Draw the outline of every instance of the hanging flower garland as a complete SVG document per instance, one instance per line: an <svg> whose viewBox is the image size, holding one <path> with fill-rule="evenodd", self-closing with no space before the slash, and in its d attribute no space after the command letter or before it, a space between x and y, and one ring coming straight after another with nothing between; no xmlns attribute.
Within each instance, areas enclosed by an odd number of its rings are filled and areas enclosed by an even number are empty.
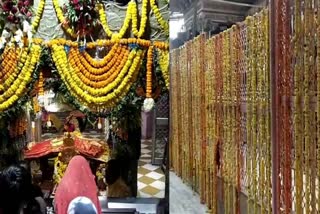
<svg viewBox="0 0 320 214"><path fill-rule="evenodd" d="M44 86L43 88L44 84L43 72L40 72L39 80L38 85L38 94L39 96L43 96L44 94Z"/></svg>
<svg viewBox="0 0 320 214"><path fill-rule="evenodd" d="M128 5L126 14L123 25L117 34L111 31L108 25L107 18L107 16L106 16L103 4L99 3L98 6L99 15L100 21L104 30L109 38L110 38L114 41L117 41L121 39L127 31L130 25L132 10L134 10L135 3L131 1Z"/></svg>
<svg viewBox="0 0 320 214"><path fill-rule="evenodd" d="M39 3L35 18L34 19L31 26L32 28L32 33L35 34L37 30L42 16L44 9L45 4L45 0L40 0Z"/></svg>
<svg viewBox="0 0 320 214"><path fill-rule="evenodd" d="M153 53L154 47L152 46L150 46L147 53L147 64L146 81L146 98L144 101L144 106L143 104L144 111L148 112L151 111L154 106L154 101L152 97L152 78L153 60Z"/></svg>
<svg viewBox="0 0 320 214"><path fill-rule="evenodd" d="M127 61L117 78L105 87L97 89L93 87L89 86L82 82L80 78L76 74L74 70L73 66L68 63L68 59L63 46L53 45L52 48L52 53L53 59L55 63L59 73L62 79L71 93L80 101L88 106L97 107L111 107L115 105L117 101L121 100L130 87L134 78L133 78L139 70L137 69L140 65L141 60L143 51L139 50L138 51L133 49L130 53Z"/></svg>
<svg viewBox="0 0 320 214"><path fill-rule="evenodd" d="M151 41L149 40L140 39L132 38L129 38L125 39L121 39L117 41L111 40L98 40L94 42L92 42L86 43L86 44L85 48L90 49L98 47L107 47L111 45L113 45L117 43L119 44L136 46L137 45L142 47L147 48L151 45ZM54 39L44 43L40 41L33 40L33 43L41 44L46 46L51 47L54 45L66 45L69 47L79 47L79 43L75 41L68 40L61 38L59 39ZM169 44L168 42L154 41L152 45L156 48L164 50L168 50L169 48Z"/></svg>
<svg viewBox="0 0 320 214"><path fill-rule="evenodd" d="M135 57L137 53L135 50L132 50L124 67L122 68L120 73L118 74L114 80L114 81L108 83L106 87L100 88L98 89L85 84L86 83L82 82L76 72L71 72L70 75L70 76L75 83L88 93L94 96L100 96L104 94L106 94L114 89L114 87L118 85L119 83L123 81L123 79L127 73L131 65L133 60ZM74 71L75 71L75 68L67 61L62 64L64 64L69 67Z"/></svg>
<svg viewBox="0 0 320 214"><path fill-rule="evenodd" d="M149 0L143 0L142 3L142 8L140 25L139 29L139 31L137 26L138 20L138 11L137 6L134 0L130 2L132 2L131 16L132 20L132 31L135 37L141 38L144 34L148 17L147 11L148 3Z"/></svg>
<svg viewBox="0 0 320 214"><path fill-rule="evenodd" d="M0 93L1 93L7 90L7 89L12 83L19 74L20 71L23 67L26 60L27 48L24 48L21 54L20 49L16 49L15 51L13 47L11 47L12 51L11 54L8 54L9 57L13 57L11 59L9 58L4 58L6 59L2 61L2 64L3 68L2 73L4 74L1 79L1 84ZM3 66L3 63L4 64L6 65ZM17 66L18 63L18 68Z"/></svg>
<svg viewBox="0 0 320 214"><path fill-rule="evenodd" d="M4 81L8 79L12 75L18 75L14 72L18 72L15 68L19 60L19 57L21 53L20 49L16 49L16 50L12 47L6 46L4 52L1 57L1 67L2 69L0 71L0 91L4 91L5 90L5 86L3 84Z"/></svg>
<svg viewBox="0 0 320 214"><path fill-rule="evenodd" d="M129 50L122 52L121 53L117 58L114 58L117 60L115 64L111 68L105 67L108 68L104 70L107 71L101 75L95 75L88 71L86 67L82 66L82 64L73 57L69 57L70 63L74 70L81 80L84 83L95 88L103 88L107 86L109 84L114 81L114 80L119 74L122 69L125 65L127 61L129 54Z"/></svg>
<svg viewBox="0 0 320 214"><path fill-rule="evenodd" d="M118 40L122 38L129 28L130 22L132 19L132 31L134 35L138 38L141 38L144 34L148 17L147 10L149 0L143 0L142 3L142 8L140 25L138 31L138 15L137 6L135 0L133 0L129 2L124 23L119 32L120 33L115 33L111 31L108 25L107 18L104 8L103 4L98 4L98 8L100 20L104 30L109 38L112 38L112 40ZM169 34L169 26L168 21L167 21L163 18L157 5L156 4L155 0L150 0L150 5L153 12L154 13L157 20L161 27L168 36Z"/></svg>
<svg viewBox="0 0 320 214"><path fill-rule="evenodd" d="M23 51L21 59L20 59L17 67L12 69L18 70L18 76L14 77L10 76L2 85L6 87L5 91L0 92L0 111L6 110L12 106L26 91L27 86L32 80L32 73L34 72L36 64L39 60L41 52L41 47L38 45L32 45L29 54L26 48ZM26 59L22 56L27 56ZM13 82L12 80L13 77Z"/></svg>
<svg viewBox="0 0 320 214"><path fill-rule="evenodd" d="M58 19L64 29L71 37L76 38L77 38L78 35L75 32L69 25L65 17L64 16L63 11L60 7L59 2L59 0L53 0L53 5Z"/></svg>
<svg viewBox="0 0 320 214"><path fill-rule="evenodd" d="M90 62L90 63L82 57L80 52L75 48L71 48L69 55L70 60L74 60L77 61L77 66L81 67L83 70L84 68L83 73L87 73L88 75L86 75L89 78L93 80L101 80L106 78L104 77L107 77L113 73L110 70L119 65L125 55L129 53L129 52L128 48L124 46L120 46L120 48L115 52L114 56L110 61L104 60L105 61L101 61L100 65L104 64L106 64L102 67L95 68L92 64L96 64L95 62L99 60L96 60ZM88 76L90 74L90 77Z"/></svg>
<svg viewBox="0 0 320 214"><path fill-rule="evenodd" d="M158 49L158 54L159 64L162 72L163 78L164 78L167 89L169 89L170 80L169 75L169 51L167 50L162 50Z"/></svg>
<svg viewBox="0 0 320 214"><path fill-rule="evenodd" d="M156 6L156 1L154 0L150 0L150 5L153 12L154 13L157 20L160 25L166 34L167 35L169 35L169 26L168 21L167 21L163 18L157 5Z"/></svg>
<svg viewBox="0 0 320 214"><path fill-rule="evenodd" d="M117 55L123 51L123 48L117 43L113 45L111 49L106 56L102 59L96 59L91 57L87 52L83 52L81 55L79 50L78 53L79 53L78 55L81 61L85 61L86 60L91 66L96 68L100 68L106 65L111 60L117 56Z"/></svg>
<svg viewBox="0 0 320 214"><path fill-rule="evenodd" d="M253 56L252 41L253 32L252 27L253 29L253 22L252 17L248 17L245 21L245 23L247 27L247 43L248 47L246 53L247 76L246 82L247 96L247 117L246 128L248 153L247 154L246 161L249 163L253 160L253 155L252 136L253 135L251 130L252 130L252 96L252 77L251 73L252 69L252 60L249 56ZM254 192L254 188L252 184L253 173L253 169L252 164L247 164L246 166L246 170L248 179L247 183L248 185L248 212L253 212L252 206L251 205L253 198Z"/></svg>
<svg viewBox="0 0 320 214"><path fill-rule="evenodd" d="M147 98L151 98L152 90L152 76L153 60L153 50L154 50L153 46L150 46L147 53L147 66L146 81L146 96Z"/></svg>
<svg viewBox="0 0 320 214"><path fill-rule="evenodd" d="M264 44L265 52L264 56L265 66L264 70L265 78L264 76L265 86L265 103L267 111L265 121L265 127L264 125L265 133L266 153L263 154L266 156L266 175L265 179L266 181L265 185L266 191L266 201L269 201L266 205L266 210L270 213L272 209L271 198L272 198L271 194L271 180L269 179L271 176L271 137L270 116L271 118L270 111L271 100L270 95L270 80L268 71L270 70L270 57L269 28L270 30L269 21L269 11L268 9L264 11L263 29L264 35Z"/></svg>
<svg viewBox="0 0 320 214"><path fill-rule="evenodd" d="M317 81L316 85L317 101L316 105L317 119L317 133L316 137L317 153L317 171L320 172L320 122L319 124L320 116L320 56L319 58L320 52L320 40L319 42L320 34L320 16L316 13L314 13L314 17L316 18L316 23L317 29L316 34L317 38L316 42L317 46L317 50L316 73ZM318 197L317 206L320 207L320 201ZM301 30L301 25L299 27L300 29L298 30ZM297 24L299 25L300 19ZM302 44L303 43L300 43L300 48ZM297 13L297 11L294 12L296 13L295 16ZM302 53L303 51L299 52ZM300 33L302 32L297 32ZM300 170L301 172L301 167ZM319 172L318 175L319 177Z"/></svg>

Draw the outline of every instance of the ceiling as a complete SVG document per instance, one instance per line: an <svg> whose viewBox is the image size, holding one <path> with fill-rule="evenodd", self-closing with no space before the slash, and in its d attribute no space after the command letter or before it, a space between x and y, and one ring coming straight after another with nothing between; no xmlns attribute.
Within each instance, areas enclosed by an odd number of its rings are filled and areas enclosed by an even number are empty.
<svg viewBox="0 0 320 214"><path fill-rule="evenodd" d="M210 2L218 6L233 6L234 8L235 9L240 8L241 10L244 8L245 8L249 9L251 4L253 6L257 4L258 0L172 0L174 1L170 1L170 8L171 12L178 12L183 13L185 12L197 2ZM240 5L243 4L242 6Z"/></svg>
<svg viewBox="0 0 320 214"><path fill-rule="evenodd" d="M187 24L192 18L192 22L198 22L197 25L203 21L209 21L211 25L215 23L220 24L232 24L244 20L245 16L251 15L266 6L267 0L174 0L170 2L170 9L171 13L179 13L183 14L184 21L186 25L186 29L191 27ZM195 17L196 21L193 21Z"/></svg>
<svg viewBox="0 0 320 214"><path fill-rule="evenodd" d="M259 11L267 5L268 0L171 0L170 3L170 10L172 15L169 19L176 19L174 14L179 13L183 15L179 16L184 19L184 30L186 31L181 33L180 40L186 40L190 39L190 34L192 34L191 37L195 36L201 32L210 32L211 35L216 34L222 31L231 26L235 23L243 21L248 15L251 15Z"/></svg>

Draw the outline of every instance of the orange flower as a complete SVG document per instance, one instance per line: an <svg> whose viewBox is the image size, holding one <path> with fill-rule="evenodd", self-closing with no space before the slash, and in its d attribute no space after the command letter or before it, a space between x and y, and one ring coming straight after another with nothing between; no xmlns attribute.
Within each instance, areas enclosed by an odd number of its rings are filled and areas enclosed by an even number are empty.
<svg viewBox="0 0 320 214"><path fill-rule="evenodd" d="M147 98L151 98L152 96L152 72L153 56L153 51L154 47L152 46L150 46L147 53L147 64L146 81L146 96Z"/></svg>

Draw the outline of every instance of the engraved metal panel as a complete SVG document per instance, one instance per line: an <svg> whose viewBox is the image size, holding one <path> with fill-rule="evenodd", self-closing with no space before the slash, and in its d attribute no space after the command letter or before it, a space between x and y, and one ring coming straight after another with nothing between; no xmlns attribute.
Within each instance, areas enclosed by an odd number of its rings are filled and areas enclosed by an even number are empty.
<svg viewBox="0 0 320 214"><path fill-rule="evenodd" d="M157 102L156 101L154 114L155 114L154 118L153 135L152 164L161 164L164 156L164 152L165 148L166 140L169 136L169 94L164 94Z"/></svg>

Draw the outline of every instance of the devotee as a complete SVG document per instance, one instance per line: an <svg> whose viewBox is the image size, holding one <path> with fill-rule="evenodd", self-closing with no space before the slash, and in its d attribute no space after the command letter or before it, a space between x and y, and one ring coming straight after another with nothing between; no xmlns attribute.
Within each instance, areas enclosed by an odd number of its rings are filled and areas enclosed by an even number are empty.
<svg viewBox="0 0 320 214"><path fill-rule="evenodd" d="M20 166L11 166L1 172L0 177L0 214L41 214L40 207L36 200L34 198L32 192L32 188L31 177L29 173L28 173L26 169Z"/></svg>
<svg viewBox="0 0 320 214"><path fill-rule="evenodd" d="M95 180L95 177L92 173L89 165L85 158L81 156L74 156L69 163L65 173L62 179L57 188L56 195L54 200L55 208L55 213L58 214L101 214L101 209L98 197L98 191Z"/></svg>
<svg viewBox="0 0 320 214"><path fill-rule="evenodd" d="M120 168L121 170L120 162L117 160L113 159L109 161L108 161L106 169L106 182L108 186L108 197L129 197L131 196L131 192L129 187L126 184L122 178Z"/></svg>
<svg viewBox="0 0 320 214"><path fill-rule="evenodd" d="M75 125L76 124L72 123L74 118L72 115L68 117L67 117L66 121L64 125L64 131L67 132L74 132L76 129Z"/></svg>
<svg viewBox="0 0 320 214"><path fill-rule="evenodd" d="M32 188L31 190L34 198L37 202L39 204L40 208L42 214L46 214L46 203L43 197L43 194L41 188L37 185L32 182ZM26 169L30 177L32 178L31 174L31 170L28 163L25 161L20 161L19 164L22 167Z"/></svg>

